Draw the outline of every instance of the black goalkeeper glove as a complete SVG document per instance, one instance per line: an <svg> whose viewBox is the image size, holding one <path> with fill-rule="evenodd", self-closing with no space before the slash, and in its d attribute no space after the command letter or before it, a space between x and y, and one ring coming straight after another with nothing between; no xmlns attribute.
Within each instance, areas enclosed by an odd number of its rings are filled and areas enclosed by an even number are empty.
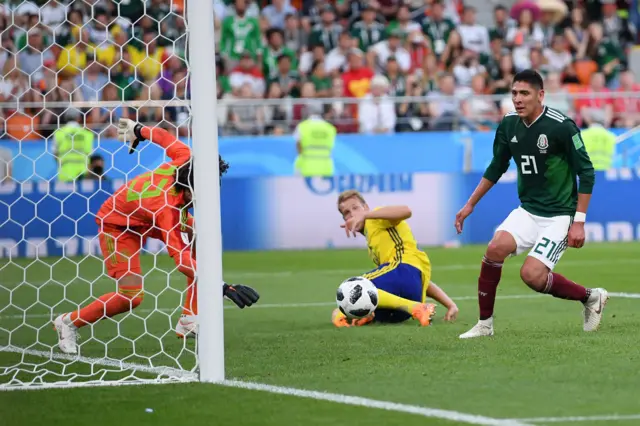
<svg viewBox="0 0 640 426"><path fill-rule="evenodd" d="M133 153L140 142L146 140L141 134L142 125L131 120L124 118L120 118L118 125L118 138L123 142L129 142L129 154Z"/></svg>
<svg viewBox="0 0 640 426"><path fill-rule="evenodd" d="M225 283L223 286L223 296L234 302L241 310L246 306L251 306L258 301L260 297L258 293L252 288L248 286L242 285L230 285Z"/></svg>

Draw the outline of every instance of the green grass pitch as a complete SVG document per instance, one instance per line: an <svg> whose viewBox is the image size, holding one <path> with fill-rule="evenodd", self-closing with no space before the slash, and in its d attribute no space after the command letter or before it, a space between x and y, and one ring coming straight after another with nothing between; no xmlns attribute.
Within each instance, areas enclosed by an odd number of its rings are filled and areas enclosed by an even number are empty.
<svg viewBox="0 0 640 426"><path fill-rule="evenodd" d="M477 319L476 283L483 247L471 246L458 249L427 249L433 264L433 279L457 301L461 313L456 324L442 323L442 306L432 327L420 328L414 323L335 330L329 321L337 286L345 278L372 269L365 251L325 251L228 253L224 255L225 280L253 285L263 295L258 306L243 310L225 306L225 344L227 377L245 381L349 395L484 416L497 419L584 416L639 415L633 420L591 420L559 424L584 425L640 425L639 382L640 298L611 297L600 332L587 334L582 331L581 305L534 294L519 280L518 269L524 257L507 260L496 304L496 337L461 342L457 336L472 326ZM10 426L73 424L198 425L440 425L466 424L453 421L257 391L193 383L188 384L39 390L28 392L0 392L0 424ZM0 347L10 344L42 351L57 341L48 315L62 312L114 288L114 284L103 275L100 259L47 259L0 263ZM190 370L194 364L194 341L184 344L173 332L185 283L167 256L159 255L154 269L152 256L143 259L147 272L144 302L136 312L119 322L106 320L82 332L82 356L124 358L130 363L164 365ZM640 244L591 244L581 250L570 250L560 262L557 271L586 286L607 288L610 292L639 293ZM78 375L76 381L100 378L100 368L78 363L65 367L61 360L44 365L49 375L25 363L19 373L13 367L21 362L18 354L0 350L0 384L13 379L55 381ZM43 363L43 357L26 356L27 363ZM109 379L120 378L126 374L110 374ZM542 419L529 424L547 424Z"/></svg>

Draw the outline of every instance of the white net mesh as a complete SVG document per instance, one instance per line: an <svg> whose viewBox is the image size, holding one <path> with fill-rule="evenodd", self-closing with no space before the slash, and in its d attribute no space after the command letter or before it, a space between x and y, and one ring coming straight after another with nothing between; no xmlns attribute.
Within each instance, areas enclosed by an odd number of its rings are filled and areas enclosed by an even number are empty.
<svg viewBox="0 0 640 426"><path fill-rule="evenodd" d="M21 2L5 7L0 15L2 34L0 65L4 78L0 84L0 119L3 127L0 139L0 319L0 388L115 383L147 381L195 380L197 364L194 340L176 339L175 325L181 313L187 283L160 241L148 237L141 252L144 300L138 309L79 328L78 354L61 354L52 321L62 313L75 311L106 293L118 291L116 282L108 276L100 247L95 214L118 186L142 173L153 170L166 160L163 149L150 143L142 143L136 153L129 156L127 147L116 140L118 119L123 117L166 130L189 141L188 70L186 59L186 25L181 6L167 0L152 0L146 4L136 0L108 1L88 0L84 1Z"/></svg>

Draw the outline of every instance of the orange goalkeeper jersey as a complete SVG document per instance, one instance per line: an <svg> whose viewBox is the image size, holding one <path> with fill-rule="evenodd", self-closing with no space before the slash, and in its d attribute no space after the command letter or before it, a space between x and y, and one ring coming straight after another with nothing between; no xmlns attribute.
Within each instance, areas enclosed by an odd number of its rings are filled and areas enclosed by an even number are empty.
<svg viewBox="0 0 640 426"><path fill-rule="evenodd" d="M96 221L100 227L106 225L132 231L141 235L160 236L166 245L170 256L174 259L180 271L192 278L196 267L187 238L182 233L191 234L193 229L193 217L187 213L182 192L177 192L174 187L175 179L174 175L176 168L191 160L191 152L189 147L163 129L143 127L141 133L143 137L165 148L167 155L172 161L162 165L155 170L138 176L119 188L115 192L101 207L97 214Z"/></svg>

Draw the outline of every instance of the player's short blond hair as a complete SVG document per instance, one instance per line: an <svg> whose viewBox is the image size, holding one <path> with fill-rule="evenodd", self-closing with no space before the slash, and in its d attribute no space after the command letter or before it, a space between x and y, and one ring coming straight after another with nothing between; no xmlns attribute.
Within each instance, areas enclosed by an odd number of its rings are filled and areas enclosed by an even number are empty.
<svg viewBox="0 0 640 426"><path fill-rule="evenodd" d="M346 190L339 194L337 202L337 207L340 212L340 205L347 200L355 197L356 198L363 204L367 204L364 198L360 192L356 190Z"/></svg>

